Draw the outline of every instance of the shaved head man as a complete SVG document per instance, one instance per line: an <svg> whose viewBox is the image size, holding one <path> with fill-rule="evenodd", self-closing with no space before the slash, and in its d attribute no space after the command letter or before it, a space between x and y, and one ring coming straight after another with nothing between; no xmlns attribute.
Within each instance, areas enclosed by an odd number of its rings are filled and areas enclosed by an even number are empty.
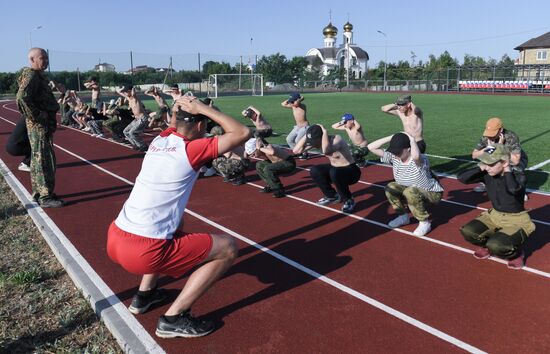
<svg viewBox="0 0 550 354"><path fill-rule="evenodd" d="M54 195L56 162L53 143L53 135L57 126L56 113L59 109L59 105L53 94L47 78L43 72L48 67L49 61L47 52L41 48L30 48L28 55L30 67L23 68L21 75L18 79L19 89L16 96L17 105L26 125L28 137L31 149L30 169L33 199L43 208L52 207L62 207L65 203Z"/></svg>

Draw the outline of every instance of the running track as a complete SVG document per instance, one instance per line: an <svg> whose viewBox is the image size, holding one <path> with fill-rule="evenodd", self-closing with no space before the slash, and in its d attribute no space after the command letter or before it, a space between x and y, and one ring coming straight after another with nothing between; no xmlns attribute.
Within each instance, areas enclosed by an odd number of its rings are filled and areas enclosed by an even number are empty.
<svg viewBox="0 0 550 354"><path fill-rule="evenodd" d="M196 315L205 315L219 320L219 329L209 336L197 339L156 340L165 352L424 352L549 352L550 345L550 246L546 246L550 225L550 196L532 193L527 205L538 228L527 244L527 270L513 271L497 260L478 261L472 257L472 247L461 238L458 228L490 205L485 198L450 177L441 179L446 189L444 200L434 210L434 229L424 239L412 236L415 224L391 231L383 225L392 218L381 187L391 179L391 169L374 164L362 169L361 183L352 186L358 207L353 215L344 215L338 208L315 206L320 193L310 180L307 168L326 161L321 157L299 162L300 170L283 179L292 195L281 200L257 192L263 185L254 172L249 172L249 184L238 187L223 183L220 177L198 179L185 218L187 231L229 232L239 239L240 255L234 266L192 309ZM124 146L60 126L55 136L58 165L55 192L69 203L67 207L45 211L123 303L128 306L140 278L127 273L108 259L105 249L107 228L120 209L140 168L142 155ZM14 102L0 104L0 144L4 146L18 116ZM157 318L168 308L166 303L136 318L153 337ZM20 159L8 156L2 147L0 157L24 186L30 190L29 174L16 170ZM186 280L161 278L161 285L169 289L173 300Z"/></svg>

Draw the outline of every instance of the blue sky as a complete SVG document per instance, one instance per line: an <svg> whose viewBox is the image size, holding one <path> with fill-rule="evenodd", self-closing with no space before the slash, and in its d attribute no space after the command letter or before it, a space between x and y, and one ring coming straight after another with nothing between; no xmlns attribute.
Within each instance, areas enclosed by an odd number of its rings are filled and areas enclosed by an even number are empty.
<svg viewBox="0 0 550 354"><path fill-rule="evenodd" d="M323 46L322 29L329 23L329 11L332 11L332 22L338 29L338 44L342 42L342 27L348 19L354 25L354 41L370 54L369 68L384 59L386 43L388 61L411 60L411 51L416 54L416 62L427 59L430 54L438 55L446 49L461 62L465 53L498 59L504 54L517 59L517 52L512 48L530 39L550 31L550 1L534 0L522 2L506 0L423 1L419 0L367 1L284 0L274 1L173 1L113 0L109 1L27 0L3 4L3 18L0 22L1 44L4 54L0 62L0 71L14 71L26 65L26 54L32 37L32 45L50 49L51 70L90 70L99 60L115 64L117 70L127 70L130 66L129 52L133 51L134 65L167 66L171 55L176 70L198 68L198 53L201 52L201 63L207 60L227 61L233 64L239 62L242 54L244 64L253 56L269 55L280 52L289 58L306 53L309 48ZM387 33L387 44L384 37L377 30Z"/></svg>

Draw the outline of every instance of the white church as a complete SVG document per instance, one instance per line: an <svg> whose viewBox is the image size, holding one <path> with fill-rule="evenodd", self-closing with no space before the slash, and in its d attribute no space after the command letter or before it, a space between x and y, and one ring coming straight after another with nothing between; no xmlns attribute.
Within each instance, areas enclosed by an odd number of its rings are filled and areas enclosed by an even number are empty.
<svg viewBox="0 0 550 354"><path fill-rule="evenodd" d="M310 64L310 69L317 57L322 61L321 73L326 76L330 70L339 67L349 68L350 78L361 79L365 74L367 70L367 63L369 59L368 53L353 42L353 25L348 21L343 27L343 44L336 45L338 29L330 23L323 29L324 41L324 48L313 48L307 51L306 56Z"/></svg>

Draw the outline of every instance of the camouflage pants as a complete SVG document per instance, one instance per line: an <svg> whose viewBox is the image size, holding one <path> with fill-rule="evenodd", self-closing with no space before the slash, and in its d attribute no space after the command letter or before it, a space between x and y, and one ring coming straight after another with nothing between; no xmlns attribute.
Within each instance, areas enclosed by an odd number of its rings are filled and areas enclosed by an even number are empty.
<svg viewBox="0 0 550 354"><path fill-rule="evenodd" d="M527 211L515 213L506 213L497 211L493 209L486 210L478 217L460 228L460 230L465 240L475 245L481 246L489 249L491 255L506 259L512 259L518 257L522 250L522 246L529 236L536 228Z"/></svg>
<svg viewBox="0 0 550 354"><path fill-rule="evenodd" d="M103 125L107 130L111 132L112 136L113 139L118 140L123 139L124 135L123 131L128 125L131 121L125 120L120 120L118 116L109 119L105 121Z"/></svg>
<svg viewBox="0 0 550 354"><path fill-rule="evenodd" d="M365 157L368 155L369 151L368 147L360 147L352 144L351 147L351 151L353 158L354 156L355 162L359 165L364 165L365 163Z"/></svg>
<svg viewBox="0 0 550 354"><path fill-rule="evenodd" d="M56 160L53 143L53 137L52 133L47 132L45 128L40 124L34 123L27 119L27 128L31 149L30 173L31 177L32 193L34 199L40 201L52 197L55 185Z"/></svg>
<svg viewBox="0 0 550 354"><path fill-rule="evenodd" d="M408 187L401 185L396 182L391 182L386 185L385 190L386 197L397 214L403 214L407 213L405 201L412 214L417 220L422 221L427 220L430 216L426 208L430 204L437 204L442 197L442 192L434 192L428 191L415 187Z"/></svg>
<svg viewBox="0 0 550 354"><path fill-rule="evenodd" d="M249 164L249 160L228 158L224 156L221 156L213 160L212 164L215 169L224 177L228 179L233 179L243 177L248 168Z"/></svg>
<svg viewBox="0 0 550 354"><path fill-rule="evenodd" d="M294 158L291 157L286 160L274 163L268 160L260 161L256 163L256 168L257 172L261 179L265 181L268 186L273 190L282 189L283 185L278 176L285 173L289 173L295 170L296 164Z"/></svg>

